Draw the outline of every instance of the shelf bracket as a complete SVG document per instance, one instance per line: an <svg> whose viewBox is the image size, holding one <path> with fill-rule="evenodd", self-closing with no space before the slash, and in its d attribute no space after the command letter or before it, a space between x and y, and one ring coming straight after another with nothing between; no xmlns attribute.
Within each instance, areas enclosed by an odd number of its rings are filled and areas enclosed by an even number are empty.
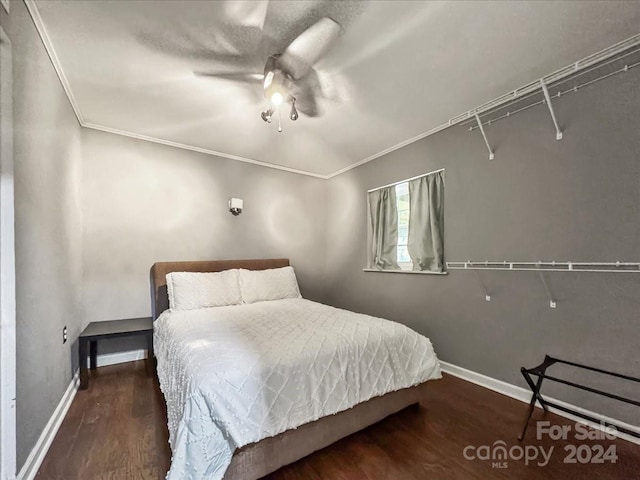
<svg viewBox="0 0 640 480"><path fill-rule="evenodd" d="M485 301L490 302L491 300L491 296L488 291L483 281L479 270L476 269L472 271L474 271L481 286L484 293Z"/></svg>
<svg viewBox="0 0 640 480"><path fill-rule="evenodd" d="M547 295L549 299L549 306L554 309L557 308L557 304L556 300L552 294L551 293L542 271L541 269L540 271L541 266L541 262L539 262L537 267L538 269L538 273Z"/></svg>
<svg viewBox="0 0 640 480"><path fill-rule="evenodd" d="M474 112L474 115L482 135L487 148L489 152L489 160L493 160L494 158L494 153L491 148L489 143L485 132L480 118L477 112Z"/></svg>
<svg viewBox="0 0 640 480"><path fill-rule="evenodd" d="M559 126L552 104L550 95L546 84L542 78L540 81L541 86L545 99L548 108L553 121L556 132L556 140L560 140L563 138L563 134Z"/></svg>

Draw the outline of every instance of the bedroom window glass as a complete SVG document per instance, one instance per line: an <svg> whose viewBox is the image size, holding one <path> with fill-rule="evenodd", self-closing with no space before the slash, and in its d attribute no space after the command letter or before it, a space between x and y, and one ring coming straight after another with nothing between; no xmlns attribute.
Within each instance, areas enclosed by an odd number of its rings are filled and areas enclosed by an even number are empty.
<svg viewBox="0 0 640 480"><path fill-rule="evenodd" d="M409 196L409 188L408 181L395 185L396 195L396 206L398 218L397 253L397 262L401 270L413 270L413 263L409 254L408 245L410 209Z"/></svg>
<svg viewBox="0 0 640 480"><path fill-rule="evenodd" d="M368 191L369 221L367 270L396 271L408 271L428 273L444 273L444 171L441 170Z"/></svg>

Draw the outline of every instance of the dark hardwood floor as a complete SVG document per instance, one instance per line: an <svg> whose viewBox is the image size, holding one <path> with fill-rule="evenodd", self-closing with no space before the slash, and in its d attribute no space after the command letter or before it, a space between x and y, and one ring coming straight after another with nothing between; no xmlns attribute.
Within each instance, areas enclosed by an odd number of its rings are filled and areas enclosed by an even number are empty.
<svg viewBox="0 0 640 480"><path fill-rule="evenodd" d="M419 408L410 408L268 476L264 480L320 480L525 479L640 479L640 446L620 440L576 440L572 430L568 441L536 440L536 420L547 419L554 425L568 425L574 428L575 424L563 418L536 410L525 441L521 443L516 439L526 410L525 404L453 377L445 376L442 380L433 381L426 397ZM89 389L78 393L36 477L41 480L103 479L124 480L163 479L170 462L164 402L156 381L146 376L144 361L99 368L92 376ZM506 459L506 468L493 467L491 460L465 459L465 447L492 447L501 439L509 449L520 446L538 454L538 458L525 465L525 459ZM564 463L567 445L579 446L580 454L576 459L583 461L598 451L598 445L616 450L617 463ZM539 467L541 446L547 452L553 447L548 464ZM476 453L481 457L486 450L480 448ZM476 450L468 448L468 457ZM518 456L518 447L512 452Z"/></svg>

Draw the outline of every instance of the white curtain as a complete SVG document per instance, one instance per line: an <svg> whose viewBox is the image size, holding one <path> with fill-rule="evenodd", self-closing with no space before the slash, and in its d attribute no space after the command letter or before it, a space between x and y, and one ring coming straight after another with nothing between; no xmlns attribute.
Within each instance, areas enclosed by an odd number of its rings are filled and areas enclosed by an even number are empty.
<svg viewBox="0 0 640 480"><path fill-rule="evenodd" d="M370 245L368 257L368 267L383 270L398 270L397 256L398 220L397 212L395 187L388 187L379 189L369 192L368 196L369 216L369 237Z"/></svg>
<svg viewBox="0 0 640 480"><path fill-rule="evenodd" d="M408 182L409 186L410 210L408 240L407 248L413 263L413 270L443 272L444 268L444 183L443 172L437 172Z"/></svg>

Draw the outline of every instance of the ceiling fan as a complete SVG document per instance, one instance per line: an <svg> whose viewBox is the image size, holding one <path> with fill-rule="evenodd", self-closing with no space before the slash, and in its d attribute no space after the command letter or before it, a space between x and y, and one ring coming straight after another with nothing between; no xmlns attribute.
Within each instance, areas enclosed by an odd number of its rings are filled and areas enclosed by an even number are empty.
<svg viewBox="0 0 640 480"><path fill-rule="evenodd" d="M342 28L338 22L330 17L323 17L304 31L288 45L282 53L273 54L267 58L263 73L251 72L217 73L195 73L200 76L214 77L253 83L262 83L264 96L270 103L269 107L261 113L261 119L270 124L275 114L278 119L278 131L282 132L281 119L281 109L290 104L289 119L295 122L299 117L299 112L310 117L315 117L320 115L318 103L322 96L322 89L318 74L313 66L328 50L341 32Z"/></svg>

